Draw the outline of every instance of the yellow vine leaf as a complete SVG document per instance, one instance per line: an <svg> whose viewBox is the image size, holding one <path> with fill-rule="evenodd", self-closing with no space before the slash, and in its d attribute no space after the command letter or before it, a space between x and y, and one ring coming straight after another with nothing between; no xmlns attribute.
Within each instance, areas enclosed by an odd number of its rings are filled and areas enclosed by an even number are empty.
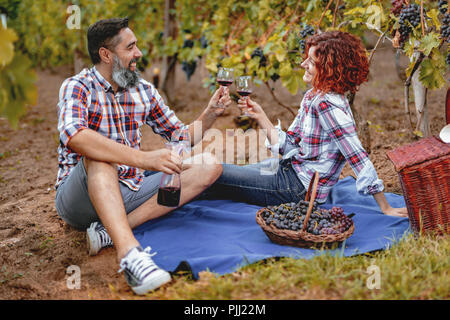
<svg viewBox="0 0 450 320"><path fill-rule="evenodd" d="M13 43L17 40L17 36L16 34L13 30L0 27L0 67L2 67L8 64L12 61L14 54L14 45Z"/></svg>

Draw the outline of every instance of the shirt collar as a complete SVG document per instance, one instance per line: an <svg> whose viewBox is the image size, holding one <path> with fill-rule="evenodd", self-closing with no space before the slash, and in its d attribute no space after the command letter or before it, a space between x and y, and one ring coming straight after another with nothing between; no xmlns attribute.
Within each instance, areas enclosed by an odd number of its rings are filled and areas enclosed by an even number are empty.
<svg viewBox="0 0 450 320"><path fill-rule="evenodd" d="M112 85L106 80L96 68L94 65L91 70L94 75L94 76L106 92L113 91Z"/></svg>

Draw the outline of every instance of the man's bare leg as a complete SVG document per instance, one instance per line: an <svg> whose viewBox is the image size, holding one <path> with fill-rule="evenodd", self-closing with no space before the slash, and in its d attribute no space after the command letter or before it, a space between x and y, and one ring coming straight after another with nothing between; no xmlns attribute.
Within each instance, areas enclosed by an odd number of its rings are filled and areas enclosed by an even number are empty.
<svg viewBox="0 0 450 320"><path fill-rule="evenodd" d="M185 170L183 170L180 176L181 184L180 206L181 206L188 202L205 190L219 178L222 172L222 166L214 156L208 153L204 153L190 159L192 163L187 165ZM157 193L133 211L128 214L128 220L129 226L133 229L149 220L162 216L175 209L175 208L162 206L157 203ZM105 226L107 230L109 229Z"/></svg>
<svg viewBox="0 0 450 320"><path fill-rule="evenodd" d="M88 181L88 190L91 201L103 225L112 239L117 251L117 257L119 261L133 248L140 245L134 236L127 219L127 216L119 186L118 174L116 166L108 163L91 160L84 158L84 162L87 173Z"/></svg>

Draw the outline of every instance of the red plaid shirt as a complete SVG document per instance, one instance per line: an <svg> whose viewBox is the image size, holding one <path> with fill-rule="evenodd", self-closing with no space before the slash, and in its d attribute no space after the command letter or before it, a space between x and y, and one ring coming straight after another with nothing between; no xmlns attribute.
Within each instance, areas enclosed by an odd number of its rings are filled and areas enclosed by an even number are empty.
<svg viewBox="0 0 450 320"><path fill-rule="evenodd" d="M142 78L137 87L119 92L115 94L111 86L94 67L90 69L84 69L81 73L65 80L60 88L58 108L58 126L60 143L58 149L59 170L55 187L57 188L63 179L68 176L71 170L81 159L81 155L68 148L68 143L73 136L81 130L89 128L117 142L136 149L140 149L141 135L140 128L145 124L149 124L153 131L168 140L187 140L187 127L177 118L175 114L165 103L153 85ZM138 190L143 178L143 172L139 169L120 164L118 168L119 180L132 190Z"/></svg>
<svg viewBox="0 0 450 320"><path fill-rule="evenodd" d="M286 132L281 129L280 123L276 126L279 134L279 143L275 145L270 145L267 140L267 146L273 150L277 150L285 159L290 159L293 166L300 180L307 189L315 171L319 172L319 180L316 200L320 203L325 202L331 189L337 182L344 166L347 161L357 176L356 183L356 188L361 194L370 195L383 191L384 187L383 182L378 176L374 167L362 145L357 135L356 127L350 107L345 96L333 93L323 94L319 93L315 94L310 89L304 96L298 114Z"/></svg>

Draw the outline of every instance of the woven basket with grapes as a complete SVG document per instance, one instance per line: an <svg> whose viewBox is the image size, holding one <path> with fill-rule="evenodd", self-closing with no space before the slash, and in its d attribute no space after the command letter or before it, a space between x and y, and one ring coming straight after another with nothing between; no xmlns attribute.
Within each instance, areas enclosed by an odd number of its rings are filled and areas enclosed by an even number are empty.
<svg viewBox="0 0 450 320"><path fill-rule="evenodd" d="M256 220L266 234L272 242L284 245L288 245L305 248L320 248L324 247L329 248L336 246L352 235L354 231L354 225L351 217L355 214L345 215L341 207L334 207L329 210L319 208L315 199L319 176L316 172L310 184L305 199L295 203L285 203L278 206L270 206L260 209L256 214Z"/></svg>

